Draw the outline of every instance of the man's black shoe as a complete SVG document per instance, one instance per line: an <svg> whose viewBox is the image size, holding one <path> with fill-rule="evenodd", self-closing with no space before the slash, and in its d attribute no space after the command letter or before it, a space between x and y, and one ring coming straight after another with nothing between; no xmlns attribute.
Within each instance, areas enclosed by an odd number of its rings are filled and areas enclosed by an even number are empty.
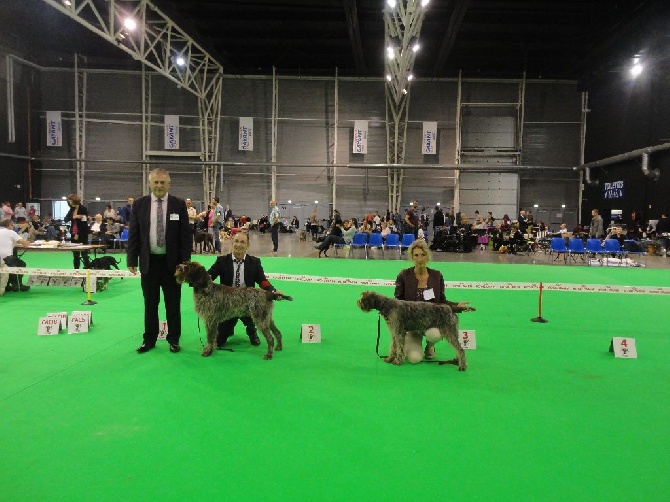
<svg viewBox="0 0 670 502"><path fill-rule="evenodd" d="M173 343L169 343L169 349L171 353L177 353L181 350L179 344Z"/></svg>
<svg viewBox="0 0 670 502"><path fill-rule="evenodd" d="M155 344L149 344L145 342L136 349L138 353L143 353L147 352L155 347Z"/></svg>
<svg viewBox="0 0 670 502"><path fill-rule="evenodd" d="M260 345L260 340L257 334L258 333L254 333L249 335L249 338L251 345L256 346Z"/></svg>
<svg viewBox="0 0 670 502"><path fill-rule="evenodd" d="M30 290L30 286L22 285L20 287L20 291L23 292Z"/></svg>

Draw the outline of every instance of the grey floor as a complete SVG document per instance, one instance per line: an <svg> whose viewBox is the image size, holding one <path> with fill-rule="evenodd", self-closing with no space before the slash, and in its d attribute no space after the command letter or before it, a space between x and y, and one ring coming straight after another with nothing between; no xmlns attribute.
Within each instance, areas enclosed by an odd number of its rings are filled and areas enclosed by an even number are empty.
<svg viewBox="0 0 670 502"><path fill-rule="evenodd" d="M432 261L466 262L479 263L508 263L553 265L564 266L565 264L562 257L555 261L551 260L548 254L542 252L526 254L502 254L493 251L490 245L484 250L478 250L468 253L442 252L432 252ZM263 234L253 230L250 235L250 246L249 253L260 257L269 256L292 257L310 257L318 259L318 252L315 248L315 244L308 235L307 241L300 241L297 233L279 234L279 249L277 253L272 252L271 234L267 233ZM670 258L661 256L645 256L643 257L634 257L634 261L650 268L670 268ZM231 252L231 244L228 240L224 243L222 253L225 254ZM326 259L339 259L343 258L342 251L337 258L331 248ZM363 250L355 250L355 257L364 258L365 254ZM370 259L381 259L381 254L373 251ZM388 254L385 259L397 259L397 255ZM577 260L579 266L585 263ZM404 254L401 259L406 259Z"/></svg>

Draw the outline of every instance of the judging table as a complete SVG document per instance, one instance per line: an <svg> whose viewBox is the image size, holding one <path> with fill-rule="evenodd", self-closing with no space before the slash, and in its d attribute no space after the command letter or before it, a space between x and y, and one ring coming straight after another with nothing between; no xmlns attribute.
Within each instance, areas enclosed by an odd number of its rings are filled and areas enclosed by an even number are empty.
<svg viewBox="0 0 670 502"><path fill-rule="evenodd" d="M16 246L14 249L18 252L19 257L29 251L55 251L60 252L89 251L93 251L94 257L97 256L97 251L106 247L105 245L95 244L84 245L80 244L64 243L56 241L44 241L40 243L32 243L28 246Z"/></svg>

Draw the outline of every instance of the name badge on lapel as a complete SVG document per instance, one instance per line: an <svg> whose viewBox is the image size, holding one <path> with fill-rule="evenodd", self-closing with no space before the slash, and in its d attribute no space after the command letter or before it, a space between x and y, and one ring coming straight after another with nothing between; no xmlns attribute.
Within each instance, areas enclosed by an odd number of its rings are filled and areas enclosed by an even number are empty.
<svg viewBox="0 0 670 502"><path fill-rule="evenodd" d="M179 214L175 213L171 213L170 216L170 221L179 221Z"/></svg>

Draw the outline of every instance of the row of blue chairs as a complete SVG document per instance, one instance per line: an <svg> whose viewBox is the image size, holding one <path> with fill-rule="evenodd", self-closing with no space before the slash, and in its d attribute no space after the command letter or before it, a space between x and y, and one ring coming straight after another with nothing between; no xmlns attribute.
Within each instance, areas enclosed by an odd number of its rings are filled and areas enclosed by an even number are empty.
<svg viewBox="0 0 670 502"><path fill-rule="evenodd" d="M604 256L606 260L610 257L614 257L622 259L631 255L646 255L646 253L641 251L629 251L621 248L618 240L614 239L605 239L603 243L600 239L594 238L588 239L585 247L583 240L579 238L570 238L567 244L563 237L553 237L550 246L549 260L555 253L554 262L562 255L564 260L568 264L570 260L576 262L576 257L580 257L583 261L587 257L593 257Z"/></svg>
<svg viewBox="0 0 670 502"><path fill-rule="evenodd" d="M396 252L399 259L402 250L406 249L414 242L415 238L413 234L403 234L402 239L399 234L389 234L384 241L380 233L366 233L358 232L354 234L352 242L349 246L348 257L352 257L355 249L363 249L365 252L365 258L368 259L371 250L376 249L380 249L384 259L386 250L391 250ZM334 244L336 257L339 249L344 248L348 244Z"/></svg>

